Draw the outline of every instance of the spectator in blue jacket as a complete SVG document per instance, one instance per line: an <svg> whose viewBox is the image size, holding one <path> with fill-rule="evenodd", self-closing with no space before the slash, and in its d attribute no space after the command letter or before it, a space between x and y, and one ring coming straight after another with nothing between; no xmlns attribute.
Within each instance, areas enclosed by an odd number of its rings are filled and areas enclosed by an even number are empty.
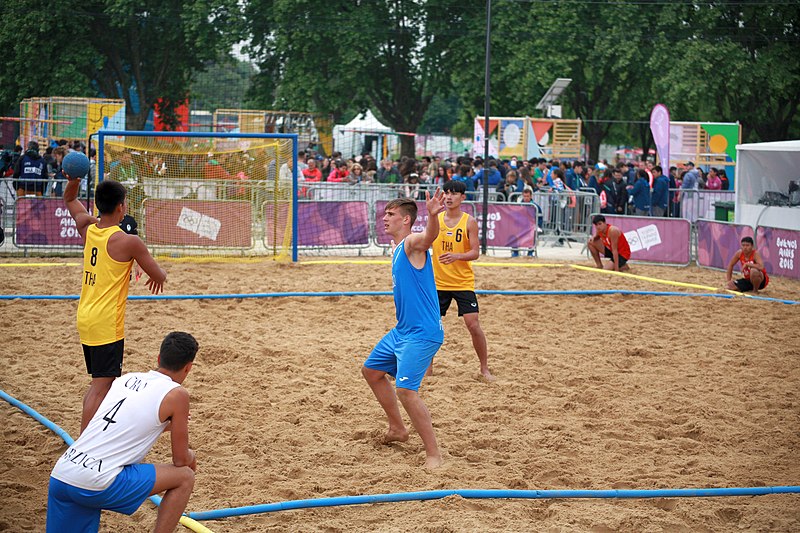
<svg viewBox="0 0 800 533"><path fill-rule="evenodd" d="M44 192L47 181L47 162L39 153L39 144L35 141L29 141L25 154L18 159L13 173L14 185L18 197L30 195L42 196Z"/></svg>
<svg viewBox="0 0 800 533"><path fill-rule="evenodd" d="M629 185L628 187L632 189L631 195L633 199L634 209L634 216L650 216L651 200L651 192L649 182L649 177L646 171L640 168L637 172L637 177L636 181L632 187Z"/></svg>
<svg viewBox="0 0 800 533"><path fill-rule="evenodd" d="M652 170L654 179L654 183L651 200L652 206L652 215L655 217L663 217L667 216L667 210L669 198L669 191L670 179L662 173L662 167L655 165Z"/></svg>
<svg viewBox="0 0 800 533"><path fill-rule="evenodd" d="M486 176L491 189L501 183L502 179L501 175L497 168L497 162L494 158L488 161L487 165L476 173L474 178L475 180L476 188L482 187L484 175Z"/></svg>
<svg viewBox="0 0 800 533"><path fill-rule="evenodd" d="M464 182L466 186L467 201L474 201L475 197L475 183L472 177L469 175L471 168L468 164L460 164L457 168L457 172L452 175L451 179L454 180Z"/></svg>

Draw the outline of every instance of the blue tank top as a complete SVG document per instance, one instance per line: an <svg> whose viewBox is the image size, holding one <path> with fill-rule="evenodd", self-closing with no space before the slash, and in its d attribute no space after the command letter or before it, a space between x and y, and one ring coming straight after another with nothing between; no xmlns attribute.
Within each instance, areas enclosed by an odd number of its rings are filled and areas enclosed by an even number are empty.
<svg viewBox="0 0 800 533"><path fill-rule="evenodd" d="M426 258L424 266L420 269L415 268L410 262L404 250L404 240L394 250L392 261L392 273L393 293L396 310L396 317L398 322L395 328L400 335L404 337L443 343L444 335L430 252L426 251Z"/></svg>

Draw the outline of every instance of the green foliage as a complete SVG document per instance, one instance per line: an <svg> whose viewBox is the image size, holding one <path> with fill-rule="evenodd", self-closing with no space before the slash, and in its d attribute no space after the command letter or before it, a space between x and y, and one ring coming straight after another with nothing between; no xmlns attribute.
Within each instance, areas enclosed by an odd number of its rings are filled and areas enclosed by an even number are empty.
<svg viewBox="0 0 800 533"><path fill-rule="evenodd" d="M87 41L83 24L74 18L59 20L52 15L52 11L45 3L33 0L14 0L3 5L2 13L5 27L0 33L0 50L4 51L0 73L0 115L18 115L20 101L25 98L54 95L63 96L84 96L95 93L91 86L91 79L82 68L94 60L94 54L86 47Z"/></svg>
<svg viewBox="0 0 800 533"><path fill-rule="evenodd" d="M451 133L451 129L460 112L460 103L456 94L452 93L449 95L435 95L432 100L422 122L418 128L417 133L425 134L436 133ZM469 137L473 134L471 131L465 136Z"/></svg>
<svg viewBox="0 0 800 533"><path fill-rule="evenodd" d="M0 107L9 108L21 99L33 96L91 96L122 97L127 100L127 128L141 129L153 104L163 98L162 117L167 123L175 121L174 108L185 100L192 77L204 68L205 62L217 58L220 49L227 50L242 36L238 3L234 0L90 0L55 12L49 4L27 0L16 0L4 8L4 18L14 30L0 33L0 47L12 51L0 76ZM140 106L136 114L129 89L134 89Z"/></svg>
<svg viewBox="0 0 800 533"><path fill-rule="evenodd" d="M331 113L338 122L368 107L398 131L447 131L470 136L475 115L483 115L486 0L195 0L89 0L54 15L48 3L16 0L4 6L4 17L14 29L0 32L0 49L7 51L0 75L0 113L14 114L21 99L33 96L122 96L128 100L128 127L141 129L151 105L163 97L167 121L174 119L173 108L188 95L202 108L245 107ZM742 122L746 141L781 139L800 136L800 2L691 2L493 0L492 7L491 114L495 116L539 116L534 106L557 76L574 80L561 99L566 117L581 117L592 157L606 138L639 145L651 143L646 122L654 103L666 103L674 120ZM229 58L232 45L243 40L256 68ZM414 148L409 137L403 137L405 154ZM130 88L142 106L135 114Z"/></svg>
<svg viewBox="0 0 800 533"><path fill-rule="evenodd" d="M451 38L447 33L451 25L460 23L456 0L325 0L255 0L247 5L252 42L250 52L258 61L260 72L251 90L252 99L267 108L286 107L293 110L314 111L331 114L340 121L348 110L372 106L377 115L399 131L415 131L420 125L433 97L448 88L450 78L444 68L453 60ZM413 152L413 139L403 137L403 153Z"/></svg>
<svg viewBox="0 0 800 533"><path fill-rule="evenodd" d="M206 62L218 58L220 49L227 50L241 37L241 24L238 3L234 0L113 0L89 2L91 12L87 23L93 46L104 60L90 68L90 74L97 82L102 92L108 95L118 94L118 88L134 87L140 103L139 110L136 114L127 91L122 92L128 103L128 127L139 129L143 127L150 108L161 98L161 120L168 124L176 123L175 108L185 100L193 76L204 69Z"/></svg>
<svg viewBox="0 0 800 533"><path fill-rule="evenodd" d="M191 108L212 112L218 109L238 109L247 106L246 95L250 87L252 78L256 75L257 71L251 63L224 54L219 60L208 63L205 70L197 73L191 85L190 98Z"/></svg>
<svg viewBox="0 0 800 533"><path fill-rule="evenodd" d="M249 97L256 107L263 109L281 109L332 114L338 122L362 107L367 107L360 79L364 72L360 63L369 43L357 32L363 21L359 19L357 4L348 0L325 2L314 0L253 0L247 4L246 13L251 42L247 51L260 67L250 90Z"/></svg>

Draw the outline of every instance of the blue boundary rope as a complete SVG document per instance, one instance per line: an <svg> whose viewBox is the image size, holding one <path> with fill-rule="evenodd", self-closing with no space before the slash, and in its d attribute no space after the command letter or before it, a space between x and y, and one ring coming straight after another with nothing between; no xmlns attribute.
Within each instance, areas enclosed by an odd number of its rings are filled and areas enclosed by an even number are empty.
<svg viewBox="0 0 800 533"><path fill-rule="evenodd" d="M324 507L395 502L434 500L456 495L469 499L599 499L628 499L696 497L747 496L758 496L774 494L800 493L800 486L775 486L768 487L681 489L623 490L485 490L473 489L451 490L438 490L324 498L289 501L201 512L188 513L189 517L195 520L213 520L231 517L280 511Z"/></svg>
<svg viewBox="0 0 800 533"><path fill-rule="evenodd" d="M370 296L392 296L392 291L335 291L333 292L288 292L188 295L129 295L128 300L186 300L209 299L241 299L295 297L347 297ZM554 291L532 290L476 290L476 294L491 295L564 296L634 295L643 296L711 297L715 298L732 299L738 296L728 293L701 293L666 291L603 290L566 290ZM78 300L80 295L0 295L0 300ZM758 296L747 296L748 299L776 302L791 305L800 304L798 301L780 299Z"/></svg>
<svg viewBox="0 0 800 533"><path fill-rule="evenodd" d="M610 499L614 498L627 499L697 497L746 496L760 496L772 494L789 494L800 493L800 486L774 486L768 487L714 488L692 489L604 490L484 490L474 489L438 490L338 497L296 500L191 513L185 514L190 518L200 521L287 510L337 506L440 499L455 495L470 499L556 499L595 498ZM74 441L67 432L33 409L0 389L0 397L33 418L58 435L70 446ZM156 506L160 505L161 497L152 495L150 499Z"/></svg>

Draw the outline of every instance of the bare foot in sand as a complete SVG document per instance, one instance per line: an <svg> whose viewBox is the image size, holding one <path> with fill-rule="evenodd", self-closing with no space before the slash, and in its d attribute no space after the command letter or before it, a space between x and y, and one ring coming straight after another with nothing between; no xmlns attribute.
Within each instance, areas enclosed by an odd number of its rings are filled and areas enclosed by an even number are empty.
<svg viewBox="0 0 800 533"><path fill-rule="evenodd" d="M430 456L426 457L425 466L426 469L430 470L438 468L442 466L444 462L443 458L439 455L437 456Z"/></svg>
<svg viewBox="0 0 800 533"><path fill-rule="evenodd" d="M382 440L383 444L388 444L392 442L406 442L409 437L409 432L405 428L397 429L392 429L390 428Z"/></svg>
<svg viewBox="0 0 800 533"><path fill-rule="evenodd" d="M487 382L494 382L496 379L491 373L488 368L484 368L486 369L482 369L480 373L483 380Z"/></svg>

